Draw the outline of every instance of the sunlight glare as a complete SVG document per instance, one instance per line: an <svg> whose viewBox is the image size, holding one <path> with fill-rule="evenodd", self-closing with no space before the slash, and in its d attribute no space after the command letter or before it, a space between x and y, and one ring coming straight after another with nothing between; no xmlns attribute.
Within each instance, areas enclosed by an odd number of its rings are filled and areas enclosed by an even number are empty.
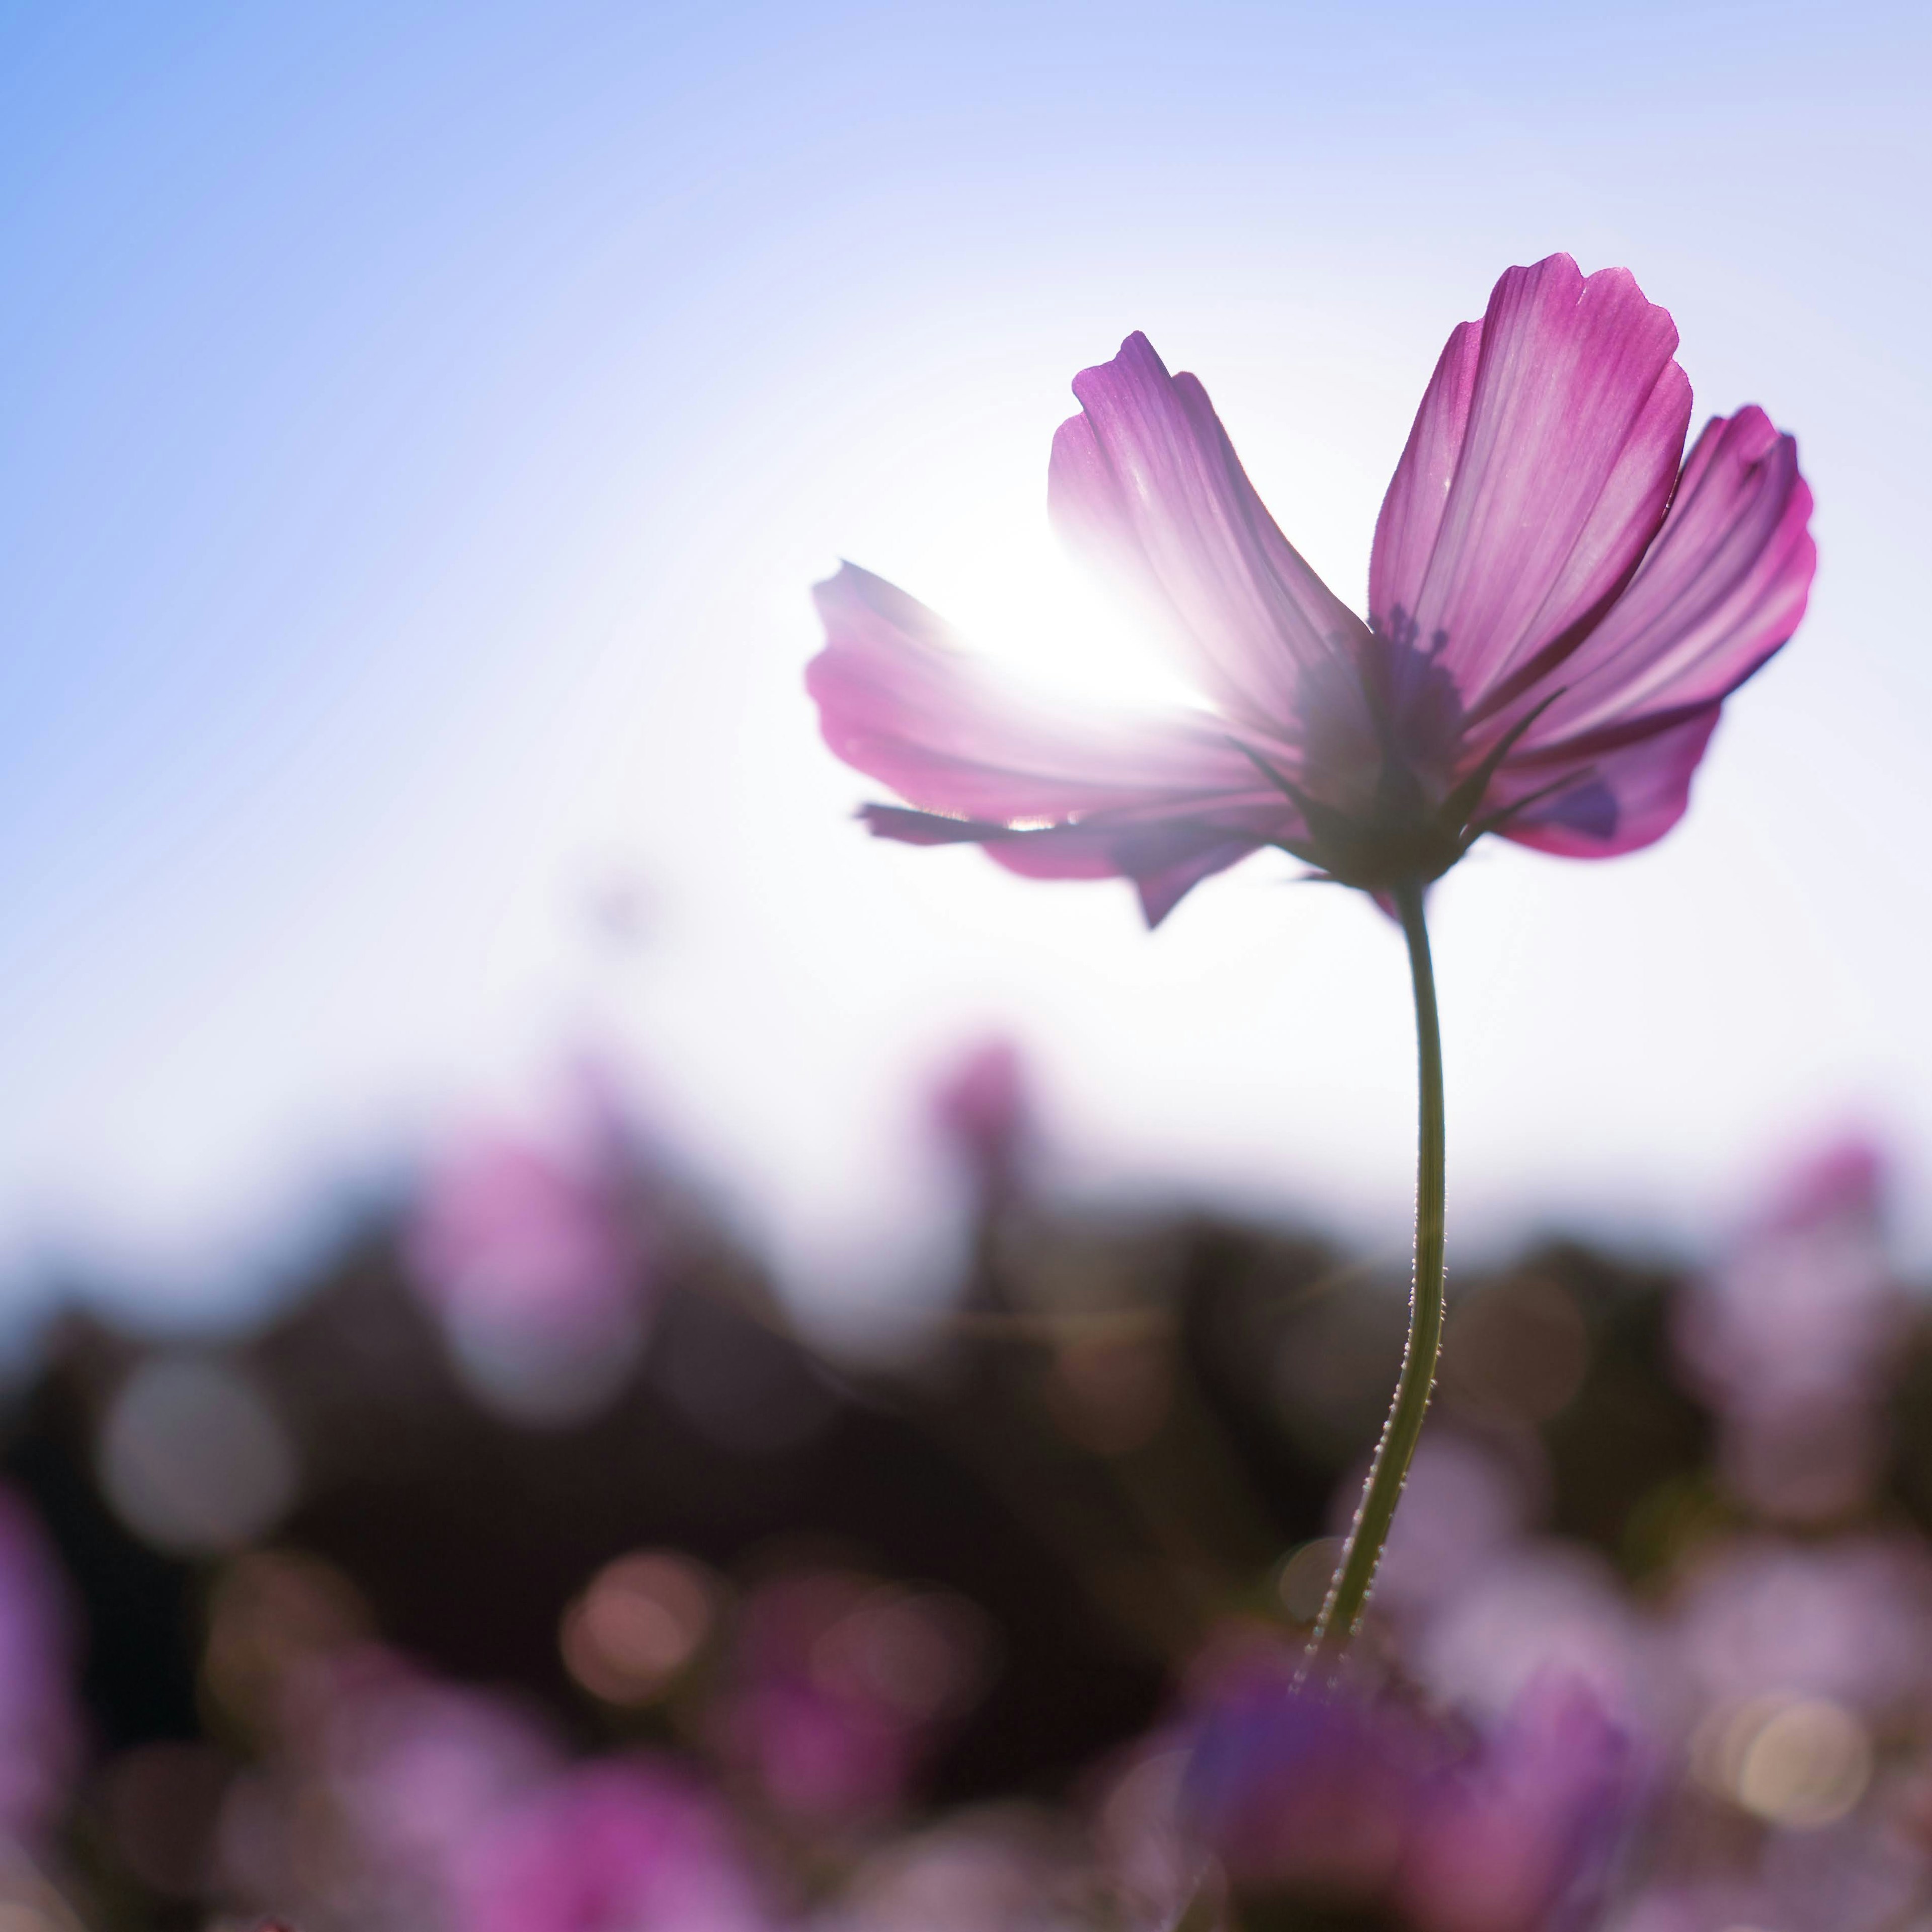
<svg viewBox="0 0 1932 1932"><path fill-rule="evenodd" d="M1145 712L1201 705L1200 693L1189 681L1151 612L1138 608L1072 554L1052 530L1035 472L1014 474L1015 465L989 460L982 472L964 478L943 524L946 542L928 598L976 652L982 652L1046 706Z"/></svg>
<svg viewBox="0 0 1932 1932"><path fill-rule="evenodd" d="M1046 532L1036 544L1006 552L994 586L1005 616L999 632L974 622L968 632L977 647L984 648L1046 700L1132 711L1200 706L1202 695L1184 674L1154 613L1129 594L1108 593Z"/></svg>

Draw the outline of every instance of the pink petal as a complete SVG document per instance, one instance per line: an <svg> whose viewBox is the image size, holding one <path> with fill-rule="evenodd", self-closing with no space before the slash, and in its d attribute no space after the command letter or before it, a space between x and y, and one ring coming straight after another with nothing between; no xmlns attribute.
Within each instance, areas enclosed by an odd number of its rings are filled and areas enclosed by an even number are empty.
<svg viewBox="0 0 1932 1932"><path fill-rule="evenodd" d="M1503 274L1483 319L1453 333L1427 391L1379 518L1371 568L1370 604L1378 630L1444 656L1470 709L1493 708L1572 649L1636 566L1666 511L1689 417L1689 383L1672 358L1678 336L1667 312L1647 302L1627 270L1608 268L1586 279L1566 254Z"/></svg>
<svg viewBox="0 0 1932 1932"><path fill-rule="evenodd" d="M1000 686L988 668L975 662L934 614L886 581L849 564L814 592L827 633L827 646L807 668L806 686L819 706L824 740L838 756L927 811L1006 826L1023 820L1054 820L1107 808L1176 808L1232 790L1252 796L1259 783L1253 767L1220 730L1180 715L1131 722L1056 720Z"/></svg>
<svg viewBox="0 0 1932 1932"><path fill-rule="evenodd" d="M1816 560L1808 529L1812 497L1798 471L1795 440L1780 434L1755 406L1708 424L1689 456L1663 526L1624 592L1552 679L1564 688L1525 737L1528 749L1621 719L1720 698L1736 688L1790 638L1804 612Z"/></svg>
<svg viewBox="0 0 1932 1932"><path fill-rule="evenodd" d="M1485 800L1486 812L1529 796L1554 784L1562 788L1497 827L1502 835L1528 846L1568 857L1610 857L1636 850L1659 839L1676 824L1688 806L1690 779L1718 722L1720 706L1715 701L1593 732L1506 762Z"/></svg>
<svg viewBox="0 0 1932 1932"><path fill-rule="evenodd" d="M1268 826L1265 820L1284 817L1278 806L1228 814L1253 820L1256 829L1250 833L1233 824L1178 819L1130 821L1114 817L1034 830L1015 830L998 824L959 820L877 805L864 807L861 814L874 835L916 845L980 843L998 863L1022 877L1051 880L1130 879L1135 884L1148 926L1156 928L1195 884L1244 858L1276 836L1295 836L1300 826Z"/></svg>
<svg viewBox="0 0 1932 1932"><path fill-rule="evenodd" d="M1125 723L1056 722L1006 692L963 651L935 615L886 581L848 564L815 591L829 642L806 672L828 746L845 761L880 779L923 810L872 804L862 812L874 834L913 844L980 843L1011 871L1043 878L1129 878L1136 882L1149 924L1158 924L1191 886L1274 838L1302 836L1300 818L1222 729L1184 715Z"/></svg>
<svg viewBox="0 0 1932 1932"><path fill-rule="evenodd" d="M1451 333L1430 380L1378 515L1371 559L1370 603L1372 620L1384 634L1393 636L1404 620L1414 616L1441 526L1466 430L1484 334L1483 322L1460 323Z"/></svg>
<svg viewBox="0 0 1932 1932"><path fill-rule="evenodd" d="M1194 885L1248 856L1265 842L1210 824L1180 822L1137 829L1082 826L1020 836L986 847L990 856L1019 875L1040 879L1117 875L1132 879L1148 928L1156 928Z"/></svg>
<svg viewBox="0 0 1932 1932"><path fill-rule="evenodd" d="M1063 533L1110 573L1136 586L1209 695L1232 716L1276 731L1295 716L1298 670L1358 642L1364 628L1285 539L1246 478L1204 388L1191 374L1171 376L1144 335L1132 334L1113 361L1082 371L1072 384L1084 413L1064 423L1055 437L1049 472L1049 507Z"/></svg>

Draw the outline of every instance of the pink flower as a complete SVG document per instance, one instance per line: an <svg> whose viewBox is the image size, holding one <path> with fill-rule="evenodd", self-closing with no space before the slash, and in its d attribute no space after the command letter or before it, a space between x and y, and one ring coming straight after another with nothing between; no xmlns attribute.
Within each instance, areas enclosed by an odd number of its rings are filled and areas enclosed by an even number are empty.
<svg viewBox="0 0 1932 1932"><path fill-rule="evenodd" d="M1675 1618L1678 1651L1690 1690L1701 1706L1726 1706L1771 1694L1828 1700L1879 1723L1932 1696L1932 1559L1916 1538L1878 1532L1816 1542L1748 1534L1710 1545L1682 1582Z"/></svg>
<svg viewBox="0 0 1932 1932"><path fill-rule="evenodd" d="M1033 1124L1028 1071L1018 1048L1007 1039L994 1038L982 1042L947 1070L931 1090L928 1103L932 1124L971 1178L982 1208L997 1205L1013 1193L1022 1168L1022 1154L1031 1136Z"/></svg>
<svg viewBox="0 0 1932 1932"><path fill-rule="evenodd" d="M11 1489L0 1489L0 1842L36 1837L56 1816L80 1765L82 1730L71 1685L75 1628L68 1586L39 1522Z"/></svg>
<svg viewBox="0 0 1932 1932"><path fill-rule="evenodd" d="M1073 382L1082 410L1056 436L1048 479L1052 513L1074 544L1134 590L1195 682L1201 705L1146 720L1053 718L1028 709L963 652L940 620L896 587L849 564L816 591L829 641L807 674L830 748L917 808L872 805L862 814L875 833L914 844L980 842L1009 868L1033 878L1131 878L1154 923L1196 883L1264 846L1285 849L1331 878L1374 891L1437 877L1486 831L1568 856L1611 856L1651 844L1675 824L1724 699L1783 644L1801 618L1816 560L1794 443L1754 406L1711 422L1684 458L1691 399L1671 320L1619 268L1584 278L1567 255L1504 273L1484 319L1454 330L1429 386L1377 522L1366 625L1316 577L1259 502L1198 380L1169 374L1142 335Z"/></svg>
<svg viewBox="0 0 1932 1932"><path fill-rule="evenodd" d="M641 1757L592 1762L575 1769L524 1806L496 1818L477 1840L464 1873L456 1924L462 1932L764 1932L771 1923L724 1814L709 1796L669 1766Z"/></svg>
<svg viewBox="0 0 1932 1932"><path fill-rule="evenodd" d="M477 1139L434 1172L409 1232L412 1280L433 1305L470 1310L494 1321L544 1324L604 1334L634 1296L643 1264L637 1231L625 1217L618 1179L604 1163L538 1144L506 1138Z"/></svg>
<svg viewBox="0 0 1932 1932"><path fill-rule="evenodd" d="M1234 1890L1246 1896L1395 1909L1396 1922L1423 1932L1540 1932L1576 1908L1596 1888L1634 1812L1629 1742L1582 1686L1550 1676L1528 1687L1498 1726L1475 1734L1430 1720L1413 1707L1353 1685L1307 1685L1257 1655L1213 1690L1196 1718L1183 1801L1198 1839L1216 1854Z"/></svg>
<svg viewBox="0 0 1932 1932"><path fill-rule="evenodd" d="M440 1894L472 1841L489 1836L500 1815L550 1786L558 1773L560 1755L552 1739L524 1712L500 1696L424 1676L395 1654L366 1645L330 1659L296 1689L290 1708L296 1750L321 1774L333 1813L351 1830L362 1858L394 1887Z"/></svg>
<svg viewBox="0 0 1932 1932"><path fill-rule="evenodd" d="M1598 1888L1632 1814L1630 1742L1581 1684L1546 1676L1528 1688L1500 1730L1442 1785L1423 1811L1407 1850L1399 1887L1412 1922L1432 1932L1528 1932L1574 1913Z"/></svg>
<svg viewBox="0 0 1932 1932"><path fill-rule="evenodd" d="M1911 1330L1911 1299L1888 1261L1882 1220L1884 1160L1869 1141L1852 1137L1829 1146L1781 1180L1770 1208L1676 1306L1677 1351L1694 1385L1720 1415L1719 1468L1731 1492L1762 1514L1794 1522L1820 1522L1860 1506L1882 1473L1887 1444L1882 1402L1887 1382Z"/></svg>
<svg viewBox="0 0 1932 1932"><path fill-rule="evenodd" d="M825 1570L781 1574L759 1586L743 1607L725 1692L713 1710L714 1742L728 1765L748 1774L779 1814L821 1829L878 1820L897 1808L943 1722L970 1704L982 1687L986 1639L980 1616L962 1600L936 1592L905 1590L854 1574Z"/></svg>
<svg viewBox="0 0 1932 1932"><path fill-rule="evenodd" d="M1217 1856L1237 1891L1298 1892L1368 1901L1388 1895L1433 1789L1446 1773L1450 1747L1406 1706L1346 1688L1297 1684L1289 1658L1249 1659L1210 1691L1194 1722L1182 1804L1195 1835Z"/></svg>
<svg viewBox="0 0 1932 1932"><path fill-rule="evenodd" d="M458 1368L474 1394L512 1420L531 1424L570 1423L597 1411L615 1396L638 1354L653 1307L661 1258L640 1155L623 1121L595 1088L544 1136L479 1135L455 1147L430 1170L406 1232L406 1264L418 1297L440 1316Z"/></svg>

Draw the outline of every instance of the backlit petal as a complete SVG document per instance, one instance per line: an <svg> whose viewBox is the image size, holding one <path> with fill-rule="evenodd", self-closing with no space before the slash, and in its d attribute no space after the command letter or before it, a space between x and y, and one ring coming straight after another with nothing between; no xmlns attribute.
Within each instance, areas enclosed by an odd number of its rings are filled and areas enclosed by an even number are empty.
<svg viewBox="0 0 1932 1932"><path fill-rule="evenodd" d="M1036 879L1121 876L1133 881L1148 926L1156 928L1192 886L1253 853L1264 842L1209 824L1180 820L1135 827L1082 825L1017 836L986 846L989 856L1016 874Z"/></svg>
<svg viewBox="0 0 1932 1932"><path fill-rule="evenodd" d="M869 806L860 814L874 835L916 845L978 843L999 863L1022 877L1057 880L1125 878L1135 882L1148 926L1156 927L1193 885L1238 862L1268 842L1268 811L1250 812L1258 829L1251 834L1231 826L1180 819L1126 820L1119 818L1018 831L994 823L956 819L888 806Z"/></svg>
<svg viewBox="0 0 1932 1932"><path fill-rule="evenodd" d="M1610 857L1640 849L1664 836L1682 816L1688 804L1690 780L1719 718L1720 705L1714 702L1586 734L1505 763L1486 800L1486 812L1545 794L1498 827L1502 835L1526 845L1568 857Z"/></svg>
<svg viewBox="0 0 1932 1932"><path fill-rule="evenodd" d="M989 668L974 661L934 614L886 581L848 564L814 591L828 641L806 674L828 746L840 758L928 812L1000 823L1058 820L1108 808L1173 807L1231 790L1253 796L1260 790L1256 770L1220 730L1183 714L1130 722L1058 718L1001 686Z"/></svg>
<svg viewBox="0 0 1932 1932"><path fill-rule="evenodd" d="M1378 629L1443 658L1472 710L1499 705L1574 648L1636 567L1665 514L1690 408L1688 382L1672 358L1678 336L1667 312L1647 302L1627 270L1607 268L1586 279L1567 255L1504 274L1482 320L1453 334L1426 393L1379 519L1371 569L1370 604Z"/></svg>
<svg viewBox="0 0 1932 1932"><path fill-rule="evenodd" d="M1816 556L1808 528L1812 496L1798 472L1795 440L1779 434L1760 409L1750 407L1708 424L1690 454L1662 529L1626 590L1581 646L1552 676L1564 689L1526 736L1526 748L1618 720L1724 697L1751 674L1793 633L1805 608Z"/></svg>
<svg viewBox="0 0 1932 1932"><path fill-rule="evenodd" d="M1461 323L1453 331L1432 376L1378 515L1370 563L1370 609L1374 622L1384 636L1394 637L1413 619L1441 526L1465 435L1484 334L1482 321Z"/></svg>
<svg viewBox="0 0 1932 1932"><path fill-rule="evenodd" d="M1049 477L1049 503L1057 524L1072 543L1136 592L1204 692L1232 716L1280 732L1294 718L1298 668L1352 646L1364 628L1286 540L1249 482L1201 384L1190 374L1171 376L1144 335L1130 335L1114 361L1082 371L1072 385L1084 412L1063 424L1054 440Z"/></svg>

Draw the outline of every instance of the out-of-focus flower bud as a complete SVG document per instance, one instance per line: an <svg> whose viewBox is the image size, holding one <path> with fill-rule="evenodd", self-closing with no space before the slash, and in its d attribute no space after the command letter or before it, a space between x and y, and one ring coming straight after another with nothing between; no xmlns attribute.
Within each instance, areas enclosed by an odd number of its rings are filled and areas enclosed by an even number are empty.
<svg viewBox="0 0 1932 1932"><path fill-rule="evenodd" d="M930 1117L943 1142L955 1153L970 1176L982 1209L995 1208L1010 1200L1019 1187L1022 1165L1033 1132L1033 1114L1026 1070L1018 1048L1009 1040L994 1037L974 1047L940 1077L930 1093Z"/></svg>
<svg viewBox="0 0 1932 1932"><path fill-rule="evenodd" d="M458 1146L431 1169L406 1237L411 1280L442 1322L459 1371L480 1400L514 1420L536 1424L571 1422L593 1412L614 1396L635 1363L648 1323L657 1258L634 1149L606 1104L586 1106L544 1137L483 1133Z"/></svg>
<svg viewBox="0 0 1932 1932"><path fill-rule="evenodd" d="M1909 1322L1909 1303L1886 1258L1881 1222L1883 1160L1869 1142L1849 1138L1798 1166L1775 1190L1768 1208L1680 1303L1676 1340L1688 1377L1722 1418L1720 1463L1727 1488L1764 1516L1799 1522L1824 1520L1856 1508L1870 1492L1882 1454L1882 1421L1875 1411Z"/></svg>
<svg viewBox="0 0 1932 1932"><path fill-rule="evenodd" d="M830 1828L873 1821L895 1810L944 1722L968 1707L984 1684L990 1646L984 1618L969 1604L946 1593L889 1586L853 1574L828 1570L780 1576L759 1588L743 1606L728 1689L716 1714L717 1743L724 1759L754 1778L769 1803L787 1817Z"/></svg>

